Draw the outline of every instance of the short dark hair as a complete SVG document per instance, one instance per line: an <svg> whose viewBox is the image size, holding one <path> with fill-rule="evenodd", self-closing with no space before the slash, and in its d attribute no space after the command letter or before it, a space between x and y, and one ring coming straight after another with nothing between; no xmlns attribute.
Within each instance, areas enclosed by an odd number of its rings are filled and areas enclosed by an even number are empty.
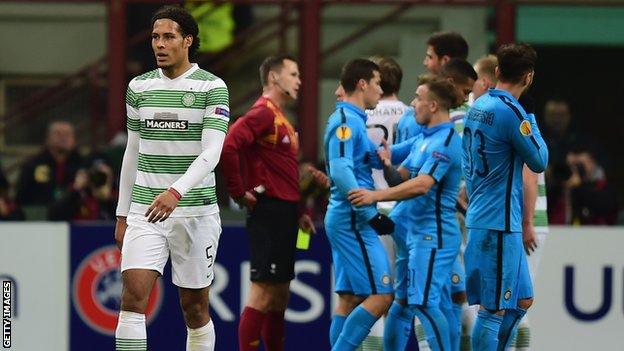
<svg viewBox="0 0 624 351"><path fill-rule="evenodd" d="M427 45L431 45L437 56L448 56L451 58L458 57L467 60L469 49L467 42L459 33L452 31L444 31L442 32L437 32L430 36L427 42Z"/></svg>
<svg viewBox="0 0 624 351"><path fill-rule="evenodd" d="M157 20L162 19L169 19L177 23L180 29L181 34L183 37L192 36L192 43L189 49L189 59L194 56L200 44L199 31L197 22L187 10L179 6L164 6L155 12L151 20L152 27Z"/></svg>
<svg viewBox="0 0 624 351"><path fill-rule="evenodd" d="M418 78L418 85L426 85L432 95L432 99L436 100L446 111L459 107L463 102L459 97L452 83L446 79L432 75L423 75Z"/></svg>
<svg viewBox="0 0 624 351"><path fill-rule="evenodd" d="M369 59L378 65L381 78L381 82L380 85L383 91L383 96L389 96L396 93L400 90L403 74L402 70L399 64L394 59L390 57L386 57L374 56Z"/></svg>
<svg viewBox="0 0 624 351"><path fill-rule="evenodd" d="M354 59L349 61L343 66L340 79L340 83L347 94L353 93L360 79L364 79L368 82L374 75L374 71L380 72L379 66L375 63L366 59Z"/></svg>
<svg viewBox="0 0 624 351"><path fill-rule="evenodd" d="M260 79L262 86L268 86L268 75L270 71L278 71L282 69L284 65L284 61L287 60L297 62L294 57L288 54L279 54L270 56L265 59L260 66L259 71L260 75Z"/></svg>
<svg viewBox="0 0 624 351"><path fill-rule="evenodd" d="M525 43L509 43L501 46L497 51L496 55L498 60L499 76L499 80L514 84L519 83L524 75L534 70L537 57L536 51L529 45Z"/></svg>
<svg viewBox="0 0 624 351"><path fill-rule="evenodd" d="M472 65L464 59L458 58L451 58L442 68L440 74L441 77L446 78L451 78L454 82L459 83L468 83L469 79L476 80L478 79L478 76Z"/></svg>

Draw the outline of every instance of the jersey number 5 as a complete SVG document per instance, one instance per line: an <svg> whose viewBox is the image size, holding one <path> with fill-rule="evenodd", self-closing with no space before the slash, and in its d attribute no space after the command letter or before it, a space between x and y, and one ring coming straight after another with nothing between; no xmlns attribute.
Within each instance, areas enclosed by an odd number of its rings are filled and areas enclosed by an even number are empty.
<svg viewBox="0 0 624 351"><path fill-rule="evenodd" d="M478 144L480 145L476 145L476 152L481 160L482 166L481 170L477 169L476 172L477 176L484 178L489 172L489 168L486 157L485 152L485 137L481 130L477 129L474 132L474 139L478 139ZM469 168L469 176L472 176L474 168L473 165L473 133L471 129L466 127L464 130L464 138L466 138L469 145L469 151L470 149L469 158L470 165ZM475 145L477 142L477 140L475 140Z"/></svg>

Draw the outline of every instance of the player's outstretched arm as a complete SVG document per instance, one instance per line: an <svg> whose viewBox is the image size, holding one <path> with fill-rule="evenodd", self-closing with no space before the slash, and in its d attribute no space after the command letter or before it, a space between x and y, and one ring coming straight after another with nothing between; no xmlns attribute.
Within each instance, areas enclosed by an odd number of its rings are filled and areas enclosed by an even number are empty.
<svg viewBox="0 0 624 351"><path fill-rule="evenodd" d="M377 190L373 191L364 189L357 189L349 191L348 199L354 206L363 206L372 204L381 201L391 201L402 200L422 195L428 192L431 187L435 184L435 179L428 175L424 174L408 180L396 186L381 190Z"/></svg>
<svg viewBox="0 0 624 351"><path fill-rule="evenodd" d="M391 155L391 163L395 165L400 164L407 158L416 139L416 137L412 137L400 143L391 145L389 148L389 151Z"/></svg>

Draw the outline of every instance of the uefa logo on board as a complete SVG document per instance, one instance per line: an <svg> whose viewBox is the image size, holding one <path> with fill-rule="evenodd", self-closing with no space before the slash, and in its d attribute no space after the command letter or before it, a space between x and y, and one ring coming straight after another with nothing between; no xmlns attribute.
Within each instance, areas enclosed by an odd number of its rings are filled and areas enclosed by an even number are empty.
<svg viewBox="0 0 624 351"><path fill-rule="evenodd" d="M116 329L122 289L122 281L120 267L121 253L115 245L98 248L83 259L73 276L72 293L74 307L83 322L96 331L105 335L113 336ZM152 290L146 312L146 320L148 324L156 317L162 304L164 290L161 279L158 279Z"/></svg>

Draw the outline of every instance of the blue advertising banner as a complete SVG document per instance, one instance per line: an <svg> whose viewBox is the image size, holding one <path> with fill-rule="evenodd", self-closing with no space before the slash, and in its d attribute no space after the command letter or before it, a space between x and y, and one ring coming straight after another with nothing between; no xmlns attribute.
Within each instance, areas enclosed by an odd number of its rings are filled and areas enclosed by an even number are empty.
<svg viewBox="0 0 624 351"><path fill-rule="evenodd" d="M119 271L120 255L114 244L112 225L84 225L74 224L71 229L71 311L70 338L71 350L109 351L114 349L114 335L121 291L121 276ZM325 234L321 231L312 239L309 251L298 250L296 266L296 278L291 284L291 300L286 315L286 350L329 350L328 337L331 303L331 254ZM249 256L245 230L241 227L224 227L221 235L215 268L215 278L210 295L211 315L215 324L217 339L216 350L236 350L238 319L247 296L249 280L248 263ZM147 313L148 327L148 349L153 350L184 350L186 331L179 304L177 289L171 282L170 268L168 264L163 277L158 282L151 296Z"/></svg>

